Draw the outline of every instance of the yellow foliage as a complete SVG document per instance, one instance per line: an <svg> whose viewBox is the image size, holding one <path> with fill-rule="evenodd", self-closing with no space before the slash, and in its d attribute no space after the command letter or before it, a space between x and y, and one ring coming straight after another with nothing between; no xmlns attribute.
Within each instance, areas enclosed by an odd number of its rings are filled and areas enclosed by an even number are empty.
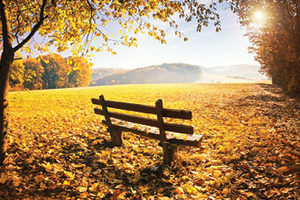
<svg viewBox="0 0 300 200"><path fill-rule="evenodd" d="M100 46L104 46L111 41L118 41L122 44L128 46L132 45L127 39L130 35L130 32L134 29L135 35L139 32L143 33L145 29L158 40L165 42L158 34L163 30L149 23L149 18L153 18L161 21L169 25L178 31L178 24L171 18L176 14L180 15L187 22L194 18L198 21L198 27L195 29L200 32L202 24L206 24L210 21L218 21L219 15L213 11L213 7L207 7L206 12L199 13L199 8L203 7L197 3L193 3L188 0L171 2L159 0L147 1L142 0L138 1L123 2L119 0L109 1L76 1L73 3L67 0L57 1L40 1L36 0L32 1L24 0L16 2L11 0L5 7L5 12L10 14L7 23L11 28L11 34L13 42L19 43L19 39L32 31L32 29L38 22L42 24L37 31L42 37L47 36L47 40L43 40L43 43L36 44L32 47L41 52L46 52L51 50L50 46L55 46L58 52L66 51L71 45L74 55L84 52L88 53L90 49L94 51L101 42L105 43ZM109 23L113 31L119 28L120 34L125 37L115 38L111 32L107 27ZM100 42L89 43L93 37L99 37ZM220 26L219 23L214 23L218 30ZM85 48L87 44L93 46L93 48ZM29 51L25 47L23 51ZM125 33L127 29L129 33ZM166 37L163 33L162 37ZM187 41L186 37L183 41ZM108 35L112 36L109 39Z"/></svg>

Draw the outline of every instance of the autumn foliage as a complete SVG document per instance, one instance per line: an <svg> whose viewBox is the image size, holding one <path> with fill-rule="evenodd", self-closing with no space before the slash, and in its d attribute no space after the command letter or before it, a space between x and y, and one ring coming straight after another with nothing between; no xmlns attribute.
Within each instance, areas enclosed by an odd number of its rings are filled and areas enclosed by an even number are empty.
<svg viewBox="0 0 300 200"><path fill-rule="evenodd" d="M287 93L294 95L300 95L300 11L300 1L298 0L281 1L269 0L245 0L247 1L232 0L236 6L235 10L239 15L241 24L246 27L247 35L249 38L252 45L249 49L254 54L256 59L261 65L261 71L271 77L274 84L281 86ZM264 16L261 20L255 18L255 12L261 12Z"/></svg>
<svg viewBox="0 0 300 200"><path fill-rule="evenodd" d="M20 92L10 93L10 122L8 138L8 155L0 174L0 198L5 199L147 199L153 198L167 199L299 199L300 162L299 123L300 113L299 100L287 97L275 86L264 84L168 84L166 85L149 85L109 86L85 88ZM130 133L124 133L124 146L114 148L109 141L110 137L105 125L101 124L102 117L93 113L94 106L89 99L102 94L108 99L152 105L157 99L163 99L167 108L188 109L193 112L193 121L186 121L195 128L195 134L204 134L201 148L181 147L176 160L169 168L162 164L162 150L157 141L137 136Z"/></svg>
<svg viewBox="0 0 300 200"><path fill-rule="evenodd" d="M24 90L28 89L30 90L49 89L65 88L78 87L84 87L89 85L91 78L92 69L91 68L92 64L88 62L88 60L82 57L72 57L64 58L57 54L47 54L49 55L40 56L36 58L32 58L24 60L18 60L13 63L10 75L10 84L11 90Z"/></svg>

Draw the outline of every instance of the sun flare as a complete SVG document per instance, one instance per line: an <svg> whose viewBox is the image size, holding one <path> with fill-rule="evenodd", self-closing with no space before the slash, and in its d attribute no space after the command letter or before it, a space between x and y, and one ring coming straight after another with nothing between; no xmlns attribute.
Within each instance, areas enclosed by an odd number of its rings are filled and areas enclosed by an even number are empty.
<svg viewBox="0 0 300 200"><path fill-rule="evenodd" d="M260 23L265 21L266 19L266 14L262 11L258 10L260 11L256 11L254 14L254 17L255 21L260 22Z"/></svg>

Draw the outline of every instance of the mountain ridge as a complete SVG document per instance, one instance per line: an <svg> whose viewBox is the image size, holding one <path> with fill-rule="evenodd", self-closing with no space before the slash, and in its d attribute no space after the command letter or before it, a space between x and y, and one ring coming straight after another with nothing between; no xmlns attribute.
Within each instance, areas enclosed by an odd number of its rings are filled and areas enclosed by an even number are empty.
<svg viewBox="0 0 300 200"><path fill-rule="evenodd" d="M195 65L176 63L166 63L159 65L153 65L146 67L142 67L129 70L122 72L117 73L106 76L93 80L92 79L91 86L100 85L104 85L127 84L142 84L149 83L147 84L160 83L188 83L197 81L202 73L201 68Z"/></svg>
<svg viewBox="0 0 300 200"><path fill-rule="evenodd" d="M267 77L259 73L260 67L256 65L242 64L233 65L229 66L218 66L209 68L199 65L195 65L184 63L177 62L179 63L165 63L158 65L154 65L132 69L110 68L111 69L103 68L97 68L92 70L102 71L100 70L107 71L102 73L103 76L97 78L92 80L90 86L101 85L128 84L160 83L181 83L196 82L200 83L223 82L251 82L261 80L266 80Z"/></svg>

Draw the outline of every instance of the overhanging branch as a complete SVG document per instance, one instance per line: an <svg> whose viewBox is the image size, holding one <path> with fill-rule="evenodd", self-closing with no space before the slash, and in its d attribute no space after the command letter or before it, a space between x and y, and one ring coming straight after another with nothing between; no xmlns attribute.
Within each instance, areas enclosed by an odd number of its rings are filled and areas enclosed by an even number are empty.
<svg viewBox="0 0 300 200"><path fill-rule="evenodd" d="M39 21L35 24L33 28L27 37L20 43L15 47L14 46L14 51L17 51L29 41L37 31L43 23L43 22L47 17L48 16L44 16L45 7L47 2L47 0L43 0L42 7L41 5L41 10L39 18Z"/></svg>

